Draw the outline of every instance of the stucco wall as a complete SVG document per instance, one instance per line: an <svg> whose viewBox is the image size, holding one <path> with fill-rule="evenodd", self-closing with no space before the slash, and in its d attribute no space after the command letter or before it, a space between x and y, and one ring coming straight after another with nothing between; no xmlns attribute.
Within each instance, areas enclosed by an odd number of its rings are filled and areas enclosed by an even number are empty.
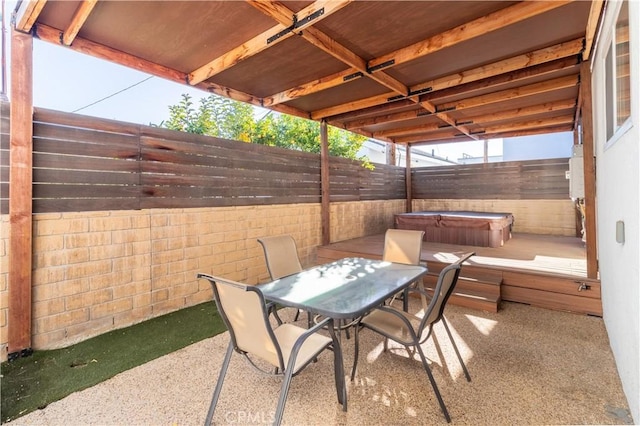
<svg viewBox="0 0 640 426"><path fill-rule="evenodd" d="M640 254L639 246L640 232L639 222L640 214L640 176L639 172L640 156L640 109L638 89L640 85L640 57L638 48L640 44L640 3L629 1L631 68L631 127L613 136L615 140L607 141L605 126L605 82L604 62L619 4L611 3L608 9L601 37L593 63L593 84L597 182L598 248L602 290L603 316L621 380L635 423L640 422ZM624 244L616 242L616 224L619 220L624 222L625 238Z"/></svg>
<svg viewBox="0 0 640 426"><path fill-rule="evenodd" d="M295 238L302 264L308 266L315 264L317 247L321 242L320 204L294 204L286 205L188 209L160 209L131 211L36 214L34 224L32 295L33 301L32 345L35 350L63 347L113 329L119 328L211 299L209 283L194 279L199 271L253 284L266 281L268 276L261 246L255 241L260 236L290 234ZM396 200L343 203L331 203L331 231L335 241L383 232L393 224L393 214L402 210L405 202ZM2 362L7 358L8 283L8 214L1 217L2 236L0 242L0 341Z"/></svg>

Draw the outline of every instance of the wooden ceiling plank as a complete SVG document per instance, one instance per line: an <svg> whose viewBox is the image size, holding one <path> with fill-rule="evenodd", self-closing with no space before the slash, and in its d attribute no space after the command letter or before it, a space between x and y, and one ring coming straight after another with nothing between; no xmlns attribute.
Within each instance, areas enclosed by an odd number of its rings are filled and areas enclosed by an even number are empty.
<svg viewBox="0 0 640 426"><path fill-rule="evenodd" d="M88 17L95 6L98 0L88 0L86 1L82 1L78 7L70 23L67 27L63 34L62 39L62 43L67 46L71 45L73 41L76 37Z"/></svg>
<svg viewBox="0 0 640 426"><path fill-rule="evenodd" d="M426 131L430 131L443 129L439 123L429 123L416 126L406 127L398 129L391 129L377 132L373 132L373 138L396 136L400 136L409 135L417 133L422 133Z"/></svg>
<svg viewBox="0 0 640 426"><path fill-rule="evenodd" d="M433 92L429 92L419 97L421 101L427 100L432 101L452 96L456 96L471 92L478 90L495 88L500 85L516 83L520 81L574 67L578 66L580 61L577 55L568 57L506 73L476 81Z"/></svg>
<svg viewBox="0 0 640 426"><path fill-rule="evenodd" d="M316 120L337 115L343 113L383 104L387 103L389 98L389 93L384 93L386 94L379 95L364 99L362 99L339 105L330 107L311 112L311 118ZM395 93L391 93L393 96Z"/></svg>
<svg viewBox="0 0 640 426"><path fill-rule="evenodd" d="M587 23L585 37L585 43L584 50L582 54L582 59L587 62L590 58L593 47L593 43L599 30L599 24L604 5L604 0L592 0L591 6Z"/></svg>
<svg viewBox="0 0 640 426"><path fill-rule="evenodd" d="M287 26L278 24L240 45L227 52L188 74L188 84L195 85L204 81L244 60L259 53L264 50L295 35L291 32L283 35L269 44L268 41L271 37L283 31Z"/></svg>
<svg viewBox="0 0 640 426"><path fill-rule="evenodd" d="M561 125L572 125L574 120L573 114L569 114L556 117L548 118L544 119L523 121L512 123L501 124L482 128L483 133L497 133L513 131L518 131L539 128L543 128Z"/></svg>
<svg viewBox="0 0 640 426"><path fill-rule="evenodd" d="M318 29L309 25L304 28L296 28L295 30L303 39L332 56L381 84L389 88L395 92L404 96L408 95L408 89L404 84L385 73L374 76L370 73L367 67L367 61L362 58ZM292 17L293 13L285 5L275 2L269 2L269 7L258 7L261 11L282 24L286 24L284 17L288 15ZM264 4L266 2L253 2L252 0L251 4L257 7Z"/></svg>
<svg viewBox="0 0 640 426"><path fill-rule="evenodd" d="M346 81L352 81L360 78L364 75L354 68L349 68L345 70L289 89L284 91L270 96L263 99L263 107L269 107L304 96L334 87L341 85Z"/></svg>
<svg viewBox="0 0 640 426"><path fill-rule="evenodd" d="M488 114L476 116L463 120L456 121L457 126L475 124L483 124L517 118L521 118L555 111L572 110L577 105L574 98L565 100L547 103ZM429 123L421 125L396 128L377 132L373 132L373 137L389 137L413 134L425 131L442 129L442 125L435 123Z"/></svg>
<svg viewBox="0 0 640 426"><path fill-rule="evenodd" d="M431 134L415 135L398 137L393 139L395 143L406 144L411 144L424 142L431 141L439 141L449 139L449 138L464 137L468 140L469 139L465 135L461 135L457 129L450 129L450 130L438 132L435 132Z"/></svg>
<svg viewBox="0 0 640 426"><path fill-rule="evenodd" d="M405 96L410 92L407 86L389 75L383 72L375 74L368 73L366 61L322 32L314 28L310 27L303 31L301 35L305 40L339 60L361 72L366 76L394 91L396 93Z"/></svg>
<svg viewBox="0 0 640 426"><path fill-rule="evenodd" d="M518 69L576 55L582 50L583 39L579 38L568 42L555 45L479 67L467 70L415 85L409 88L410 94L429 88L433 91L441 90L476 81L514 71ZM312 112L312 115L329 113L333 115L343 114L353 111L350 104L339 105L320 111ZM378 101L378 105L383 105L396 93L390 92L382 96L378 96L362 99L362 105L375 106L374 102Z"/></svg>
<svg viewBox="0 0 640 426"><path fill-rule="evenodd" d="M420 110L412 110L397 113L393 113L362 119L351 121L345 123L345 129L352 131L361 128L369 126L378 124L389 123L408 120L416 118L420 116Z"/></svg>
<svg viewBox="0 0 640 426"><path fill-rule="evenodd" d="M538 94L579 85L579 75L575 74L533 84L491 93L484 95L468 98L438 105L438 111L443 111L458 110L486 105L499 102Z"/></svg>
<svg viewBox="0 0 640 426"><path fill-rule="evenodd" d="M571 2L558 0L546 2L532 1L525 1L489 14L426 39L369 61L369 68L385 69L389 66L395 66L415 59L454 45L533 17L565 5ZM386 67L380 68L383 64L390 64Z"/></svg>
<svg viewBox="0 0 640 426"><path fill-rule="evenodd" d="M410 87L410 92L415 92L427 89L434 92L504 74L526 68L579 54L583 47L583 38L579 38L568 42L558 44L489 64L439 78Z"/></svg>
<svg viewBox="0 0 640 426"><path fill-rule="evenodd" d="M485 139L504 138L520 137L561 132L568 132L573 130L572 125L560 125L562 126L557 126L545 128L527 129L494 133L486 133L483 135Z"/></svg>
<svg viewBox="0 0 640 426"><path fill-rule="evenodd" d="M48 0L33 0L31 1L23 1L19 6L19 8L16 14L15 27L16 30L24 32L30 32L34 24Z"/></svg>
<svg viewBox="0 0 640 426"><path fill-rule="evenodd" d="M458 124L470 125L471 124L483 124L516 118L566 110L573 110L576 106L576 99L568 99L559 101L546 103L504 111L470 117L463 120L458 120Z"/></svg>
<svg viewBox="0 0 640 426"><path fill-rule="evenodd" d="M353 0L335 1L329 1L322 0L309 5L296 14L288 9L280 7L277 2L263 1L247 1L250 5L272 17L277 18L278 24L195 70L188 74L189 84L194 85L206 80L217 74L254 55L285 40L305 28L320 21L350 3ZM294 16L297 21L304 21L296 26L295 30L285 31L294 25ZM314 19L304 20L319 11L322 11Z"/></svg>

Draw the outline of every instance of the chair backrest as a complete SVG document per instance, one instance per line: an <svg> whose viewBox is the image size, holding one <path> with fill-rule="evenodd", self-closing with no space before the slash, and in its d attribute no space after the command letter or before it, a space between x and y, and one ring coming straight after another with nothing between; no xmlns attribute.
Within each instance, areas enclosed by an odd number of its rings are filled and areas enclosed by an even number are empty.
<svg viewBox="0 0 640 426"><path fill-rule="evenodd" d="M420 326L420 332L426 327L439 321L442 317L444 309L449 298L453 292L460 273L462 264L476 253L471 253L463 254L456 262L449 265L442 270L439 275L434 294L422 320Z"/></svg>
<svg viewBox="0 0 640 426"><path fill-rule="evenodd" d="M261 292L257 287L245 285L234 281L199 273L198 278L208 279L212 286L215 301L219 312L230 333L230 337L234 348L238 351L251 354L260 358L283 370L284 366L282 353L269 322L264 298Z"/></svg>
<svg viewBox="0 0 640 426"><path fill-rule="evenodd" d="M388 229L385 234L383 257L384 261L414 265L418 265L420 261L424 231L396 229Z"/></svg>
<svg viewBox="0 0 640 426"><path fill-rule="evenodd" d="M289 235L280 235L260 238L257 241L262 245L268 270L272 280L277 279L302 271L302 267L298 255L295 240Z"/></svg>

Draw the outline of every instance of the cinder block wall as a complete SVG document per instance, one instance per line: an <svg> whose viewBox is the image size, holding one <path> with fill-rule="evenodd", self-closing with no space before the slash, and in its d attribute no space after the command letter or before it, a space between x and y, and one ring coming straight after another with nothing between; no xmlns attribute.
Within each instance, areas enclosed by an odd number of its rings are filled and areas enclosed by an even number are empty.
<svg viewBox="0 0 640 426"><path fill-rule="evenodd" d="M268 281L268 274L261 247L256 240L260 236L290 234L295 238L303 266L315 265L317 247L321 242L320 204L292 204L286 205L189 209L157 209L153 210L34 214L32 344L34 349L50 349L64 347L111 330L128 326L147 319L209 300L212 296L209 284L194 278L199 271L253 284ZM381 233L393 224L393 214L403 211L404 200L331 203L331 230L334 241ZM7 357L8 283L8 214L1 217L0 262L0 357L3 362Z"/></svg>
<svg viewBox="0 0 640 426"><path fill-rule="evenodd" d="M450 210L496 212L508 212L513 214L515 219L513 233L530 233L543 235L576 236L576 207L571 199L561 200L479 200L471 199L467 200L459 199L421 199L412 201L413 211L432 210Z"/></svg>

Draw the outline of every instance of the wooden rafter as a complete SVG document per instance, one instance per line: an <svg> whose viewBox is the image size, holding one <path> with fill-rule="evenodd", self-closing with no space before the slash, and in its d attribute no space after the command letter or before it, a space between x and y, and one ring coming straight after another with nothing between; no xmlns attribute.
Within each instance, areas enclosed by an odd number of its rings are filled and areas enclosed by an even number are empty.
<svg viewBox="0 0 640 426"><path fill-rule="evenodd" d="M76 37L80 29L85 22L88 17L95 6L98 0L88 0L82 2L78 7L70 23L67 27L63 34L62 39L62 43L67 46L71 45L73 41Z"/></svg>
<svg viewBox="0 0 640 426"><path fill-rule="evenodd" d="M45 5L48 0L33 0L31 1L25 1L20 5L16 15L16 20L15 29L24 32L30 32L33 26Z"/></svg>
<svg viewBox="0 0 640 426"><path fill-rule="evenodd" d="M513 119L519 117L524 117L566 110L573 110L576 106L576 99L566 99L568 100L563 100L525 107L476 116L464 119L461 124L483 124L500 121Z"/></svg>
<svg viewBox="0 0 640 426"><path fill-rule="evenodd" d="M514 83L534 77L541 76L562 70L579 66L579 57L576 55L568 57L506 73L497 76L491 77L442 90L427 93L419 97L421 101L427 100L432 101L452 96L456 96L478 90L487 89L495 89L502 85L509 83L510 84Z"/></svg>
<svg viewBox="0 0 640 426"><path fill-rule="evenodd" d="M572 125L573 121L573 114L567 114L561 116L543 119L521 121L512 123L494 125L481 128L478 130L486 134L491 134L514 131L518 131L551 127L562 125Z"/></svg>
<svg viewBox="0 0 640 426"><path fill-rule="evenodd" d="M579 38L571 41L559 44L489 64L421 83L410 87L410 94L428 89L433 92L505 74L529 67L576 55L582 50L583 39ZM385 94L372 97L341 105L335 106L312 112L311 116L318 119L354 111L354 105L360 105L364 108L379 105L383 105L396 93L390 92Z"/></svg>
<svg viewBox="0 0 640 426"><path fill-rule="evenodd" d="M404 96L409 95L409 88L401 82L384 72L371 73L365 60L328 36L321 31L313 27L309 26L306 30L300 32L301 37L310 43L348 65L352 67L357 71L392 90L397 94ZM283 16L287 15L287 7L277 2L270 2L271 8L261 10L277 20L281 20ZM455 120L444 113L437 116L443 121L455 127ZM419 104L429 111L434 113L435 107L432 110L429 103L420 102ZM462 125L457 129L465 134L469 134L467 129ZM276 12L273 11L274 8L279 10Z"/></svg>
<svg viewBox="0 0 640 426"><path fill-rule="evenodd" d="M526 1L500 10L443 32L427 39L395 51L369 61L368 68L375 68L385 64L389 65L378 69L384 69L404 63L471 39L522 21L565 5L571 2L558 0L548 2Z"/></svg>
<svg viewBox="0 0 640 426"><path fill-rule="evenodd" d="M463 120L458 120L457 125L483 124L518 118L524 118L550 112L554 112L566 110L572 110L576 105L575 99L569 99L560 101L552 102L526 107L525 107L467 118ZM421 133L438 130L442 128L438 123L428 123L423 125L398 128L376 132L373 133L373 137L391 137Z"/></svg>
<svg viewBox="0 0 640 426"><path fill-rule="evenodd" d="M279 24L265 31L190 73L188 77L189 84L194 85L206 80L217 74L258 53L283 41L325 18L349 4L352 0L331 1L319 0L306 7L297 13L290 11L288 13L275 6L272 2L264 1L248 1L252 6L273 17L277 16ZM294 16L297 21L293 30ZM315 18L307 20L310 16L315 16ZM323 12L317 15L313 15L319 11Z"/></svg>
<svg viewBox="0 0 640 426"><path fill-rule="evenodd" d="M494 92L484 95L463 99L442 104L437 105L438 110L448 111L451 110L458 110L486 105L499 102L502 102L514 99L552 91L575 86L579 84L579 76L576 74L557 78L550 80L510 89Z"/></svg>

